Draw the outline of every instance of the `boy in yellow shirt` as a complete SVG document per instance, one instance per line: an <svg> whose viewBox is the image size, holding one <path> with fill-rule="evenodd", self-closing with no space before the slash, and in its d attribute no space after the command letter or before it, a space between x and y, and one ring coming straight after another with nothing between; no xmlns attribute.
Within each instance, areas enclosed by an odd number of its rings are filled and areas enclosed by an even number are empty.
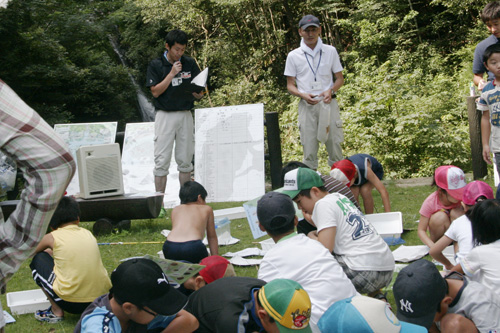
<svg viewBox="0 0 500 333"><path fill-rule="evenodd" d="M35 318L40 321L55 323L63 320L65 311L76 314L82 313L89 304L97 297L108 292L111 286L110 280L107 272L103 265L96 240L92 233L86 229L79 227L79 217L80 213L78 204L74 198L68 197L63 197L60 202L49 225L52 231L43 237L36 250L36 254L30 265L34 280L46 295L51 305L48 309L35 312Z"/></svg>

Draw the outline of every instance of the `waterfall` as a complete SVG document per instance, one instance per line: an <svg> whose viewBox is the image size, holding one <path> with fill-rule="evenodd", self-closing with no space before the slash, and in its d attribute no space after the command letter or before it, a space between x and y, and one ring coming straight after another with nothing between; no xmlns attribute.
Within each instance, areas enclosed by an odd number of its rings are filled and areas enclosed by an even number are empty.
<svg viewBox="0 0 500 333"><path fill-rule="evenodd" d="M136 81L134 77L129 73L129 77L136 91L138 106L139 110L140 110L143 122L150 122L154 121L155 117L155 109ZM124 57L123 53L119 47L118 43L115 38L109 35L109 40L115 52L118 56L122 64L127 68L128 68L127 64Z"/></svg>

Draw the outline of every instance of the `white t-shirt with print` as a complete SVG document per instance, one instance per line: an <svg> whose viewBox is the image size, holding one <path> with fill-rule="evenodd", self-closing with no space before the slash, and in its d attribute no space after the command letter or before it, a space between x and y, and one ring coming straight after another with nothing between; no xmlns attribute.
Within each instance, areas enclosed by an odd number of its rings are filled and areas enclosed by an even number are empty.
<svg viewBox="0 0 500 333"><path fill-rule="evenodd" d="M317 201L313 209L312 219L317 228L318 233L325 228L336 227L335 243L333 252L338 255L342 255L346 263L350 269L355 270L389 271L394 270L395 265L393 256L388 246L370 223L361 212L352 203L348 198L338 193L332 193Z"/></svg>

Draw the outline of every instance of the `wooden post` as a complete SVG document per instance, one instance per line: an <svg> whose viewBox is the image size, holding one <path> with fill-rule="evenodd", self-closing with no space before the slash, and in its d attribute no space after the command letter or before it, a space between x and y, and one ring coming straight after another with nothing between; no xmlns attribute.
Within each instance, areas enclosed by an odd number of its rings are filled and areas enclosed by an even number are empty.
<svg viewBox="0 0 500 333"><path fill-rule="evenodd" d="M485 177L488 173L487 169L487 165L484 161L482 157L481 125L481 119L482 115L480 111L477 110L475 101L478 96L468 96L467 99L467 105L469 125L471 152L473 175L474 179L479 179Z"/></svg>
<svg viewBox="0 0 500 333"><path fill-rule="evenodd" d="M268 155L268 159L270 163L270 172L272 188L273 189L279 188L281 183L280 178L281 177L282 161L280 134L278 112L270 112L265 114L265 124L267 129Z"/></svg>

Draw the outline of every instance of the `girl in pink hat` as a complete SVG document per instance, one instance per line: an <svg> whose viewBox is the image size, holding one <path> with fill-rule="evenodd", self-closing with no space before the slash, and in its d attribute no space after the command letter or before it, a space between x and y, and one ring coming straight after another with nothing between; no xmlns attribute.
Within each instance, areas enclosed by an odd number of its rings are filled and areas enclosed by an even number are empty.
<svg viewBox="0 0 500 333"><path fill-rule="evenodd" d="M444 265L446 270L451 270L453 266L449 259L445 257L442 251L449 245L454 244L455 254L454 258L456 263L460 263L463 258L469 253L474 246L472 234L472 228L469 216L474 206L479 202L488 199L493 199L493 190L488 184L482 181L474 181L466 184L462 199L462 204L465 214L453 221L445 233L431 248L429 254L436 260L440 262Z"/></svg>
<svg viewBox="0 0 500 333"><path fill-rule="evenodd" d="M437 190L428 196L422 205L420 211L420 219L418 229L418 235L422 242L430 248L434 245L435 242L443 236L453 220L463 215L464 211L461 205L462 196L466 185L464 172L460 168L450 165L437 167L435 173L433 185L437 185Z"/></svg>

